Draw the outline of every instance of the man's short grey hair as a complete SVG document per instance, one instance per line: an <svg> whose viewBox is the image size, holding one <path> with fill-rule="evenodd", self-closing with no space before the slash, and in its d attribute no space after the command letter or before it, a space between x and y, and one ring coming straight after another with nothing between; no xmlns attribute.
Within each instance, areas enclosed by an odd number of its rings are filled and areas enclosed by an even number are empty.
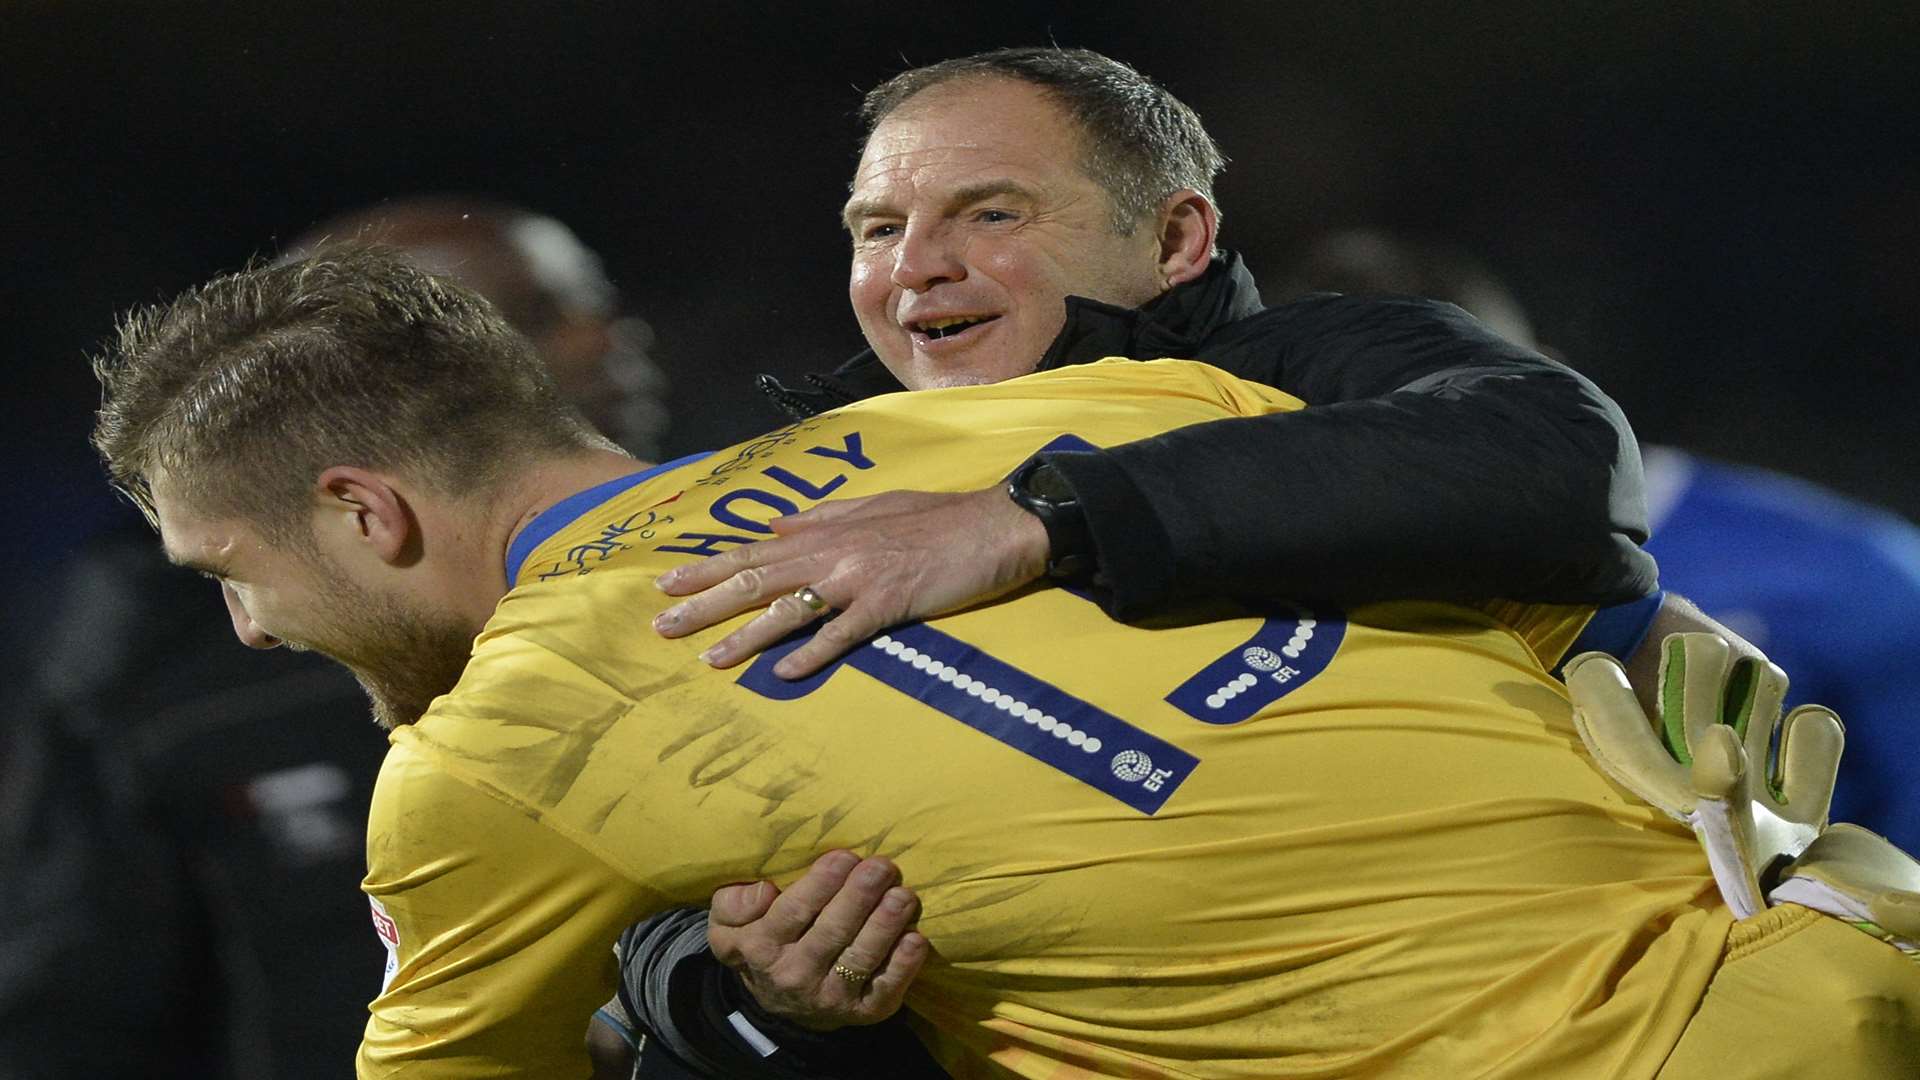
<svg viewBox="0 0 1920 1080"><path fill-rule="evenodd" d="M1193 188L1213 203L1212 185L1227 161L1192 109L1131 66L1091 50L1050 47L1007 48L944 61L898 74L866 94L860 113L868 138L879 124L915 96L934 87L963 79L1010 78L1039 87L1071 117L1083 135L1081 166L1111 197L1116 231L1128 236L1174 191Z"/></svg>

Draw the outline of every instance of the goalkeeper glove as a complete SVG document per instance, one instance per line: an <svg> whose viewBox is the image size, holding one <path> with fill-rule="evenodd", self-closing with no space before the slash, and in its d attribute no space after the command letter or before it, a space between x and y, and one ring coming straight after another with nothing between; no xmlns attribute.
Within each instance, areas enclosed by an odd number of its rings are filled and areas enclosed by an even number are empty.
<svg viewBox="0 0 1920 1080"><path fill-rule="evenodd" d="M1715 634L1673 634L1662 643L1657 728L1648 722L1618 662L1601 653L1585 653L1568 662L1565 669L1577 730L1599 767L1619 784L1693 829L1706 851L1717 886L1736 917L1747 918L1768 906L1763 880L1775 866L1804 852L1825 827L1844 736L1838 717L1821 706L1803 706L1780 716L1788 679L1776 665L1752 658L1733 658L1731 647Z"/></svg>

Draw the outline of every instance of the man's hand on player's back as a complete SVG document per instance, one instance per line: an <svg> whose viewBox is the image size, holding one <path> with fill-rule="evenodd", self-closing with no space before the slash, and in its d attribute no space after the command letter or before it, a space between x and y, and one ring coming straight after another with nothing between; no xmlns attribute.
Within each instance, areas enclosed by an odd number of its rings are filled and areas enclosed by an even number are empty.
<svg viewBox="0 0 1920 1080"><path fill-rule="evenodd" d="M756 999L769 1011L795 1024L819 1031L877 1023L901 1009L907 989L931 952L927 939L912 928L919 915L919 897L900 884L899 868L883 857L860 859L851 852L835 851L819 858L807 874L782 891L767 881L729 886L715 893L709 915L708 936L714 956L739 972Z"/></svg>
<svg viewBox="0 0 1920 1080"><path fill-rule="evenodd" d="M788 679L803 678L887 627L959 609L1005 593L1042 576L1048 553L1047 534L1037 518L1015 506L1002 486L963 494L900 492L828 503L771 522L777 537L679 567L660 578L664 592L689 598L656 616L654 627L666 637L683 637L757 606L770 605L767 611L708 649L702 657L720 669L744 661L834 608L841 613L775 666L775 674ZM812 608L795 594L805 586L820 603Z"/></svg>

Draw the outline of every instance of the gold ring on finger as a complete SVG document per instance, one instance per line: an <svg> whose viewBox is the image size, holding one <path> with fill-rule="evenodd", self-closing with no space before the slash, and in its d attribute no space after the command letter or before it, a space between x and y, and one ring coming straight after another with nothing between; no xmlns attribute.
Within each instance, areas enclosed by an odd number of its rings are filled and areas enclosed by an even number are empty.
<svg viewBox="0 0 1920 1080"><path fill-rule="evenodd" d="M871 973L859 971L840 963L835 963L831 969L832 973L850 985L858 986L871 979Z"/></svg>
<svg viewBox="0 0 1920 1080"><path fill-rule="evenodd" d="M792 594L815 615L821 614L828 610L831 605L810 585L801 588Z"/></svg>

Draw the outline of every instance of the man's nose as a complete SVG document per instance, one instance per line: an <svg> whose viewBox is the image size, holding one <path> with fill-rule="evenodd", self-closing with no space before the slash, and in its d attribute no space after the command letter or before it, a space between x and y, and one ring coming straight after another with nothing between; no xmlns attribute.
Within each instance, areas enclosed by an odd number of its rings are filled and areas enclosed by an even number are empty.
<svg viewBox="0 0 1920 1080"><path fill-rule="evenodd" d="M923 292L937 284L965 279L967 273L959 242L953 231L940 223L909 222L894 252L893 282L896 287L915 292Z"/></svg>
<svg viewBox="0 0 1920 1080"><path fill-rule="evenodd" d="M282 644L280 639L266 632L256 624L246 610L232 586L223 582L221 586L222 594L228 608L236 636L246 646L257 649L272 649Z"/></svg>

